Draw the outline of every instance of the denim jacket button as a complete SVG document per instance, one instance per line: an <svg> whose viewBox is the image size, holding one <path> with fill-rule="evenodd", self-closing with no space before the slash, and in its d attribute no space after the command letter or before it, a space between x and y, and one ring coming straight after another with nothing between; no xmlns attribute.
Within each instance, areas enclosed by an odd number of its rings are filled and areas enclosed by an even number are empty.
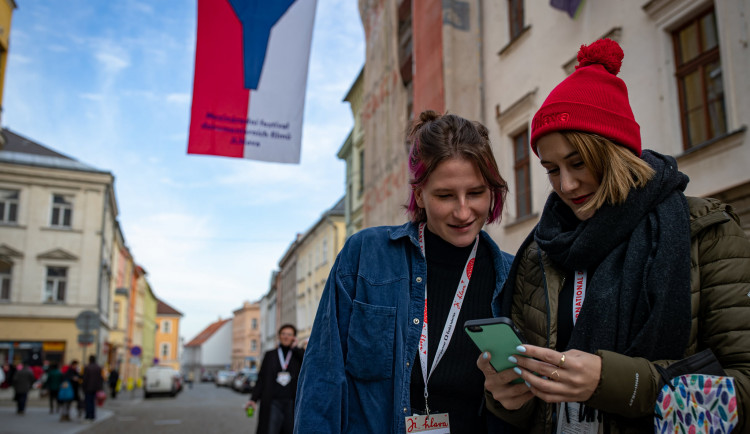
<svg viewBox="0 0 750 434"><path fill-rule="evenodd" d="M416 280L417 283L421 283L422 281L422 277L417 277Z"/></svg>
<svg viewBox="0 0 750 434"><path fill-rule="evenodd" d="M403 409L404 414L405 413L407 413L407 409L405 406Z"/></svg>
<svg viewBox="0 0 750 434"><path fill-rule="evenodd" d="M410 366L410 362L406 362L406 365L407 367Z"/></svg>
<svg viewBox="0 0 750 434"><path fill-rule="evenodd" d="M419 324L420 320L418 318L414 318L413 321L414 324Z"/></svg>

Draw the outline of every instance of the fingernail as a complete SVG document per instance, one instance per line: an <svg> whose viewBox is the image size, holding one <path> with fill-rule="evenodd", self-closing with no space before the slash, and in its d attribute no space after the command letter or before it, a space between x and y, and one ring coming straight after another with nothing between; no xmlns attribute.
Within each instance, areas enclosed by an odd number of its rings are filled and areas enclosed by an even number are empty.
<svg viewBox="0 0 750 434"><path fill-rule="evenodd" d="M509 356L508 359L511 363L516 363L518 362L516 358L513 356Z"/></svg>
<svg viewBox="0 0 750 434"><path fill-rule="evenodd" d="M524 353L526 352L526 348L524 346L520 345L516 347L516 350L522 353Z"/></svg>
<svg viewBox="0 0 750 434"><path fill-rule="evenodd" d="M525 385L526 384L528 388L531 388L531 386L529 382L527 381L525 381Z"/></svg>
<svg viewBox="0 0 750 434"><path fill-rule="evenodd" d="M515 373L519 374L517 375L522 375L522 372L520 368L516 367L513 368L513 369Z"/></svg>
<svg viewBox="0 0 750 434"><path fill-rule="evenodd" d="M483 355L483 359L488 359L489 355L489 353L488 352L484 352Z"/></svg>

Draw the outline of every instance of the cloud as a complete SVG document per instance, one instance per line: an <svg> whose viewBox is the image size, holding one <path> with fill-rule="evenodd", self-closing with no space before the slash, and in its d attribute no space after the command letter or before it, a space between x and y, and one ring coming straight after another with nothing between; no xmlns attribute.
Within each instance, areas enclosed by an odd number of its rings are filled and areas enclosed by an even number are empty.
<svg viewBox="0 0 750 434"><path fill-rule="evenodd" d="M191 101L191 94L187 93L171 93L166 95L166 100L168 103L185 104L189 104Z"/></svg>
<svg viewBox="0 0 750 434"><path fill-rule="evenodd" d="M123 69L128 67L129 63L128 59L123 56L118 56L117 54L107 51L100 51L95 53L95 57L100 63L104 68L107 73L111 74L116 73Z"/></svg>

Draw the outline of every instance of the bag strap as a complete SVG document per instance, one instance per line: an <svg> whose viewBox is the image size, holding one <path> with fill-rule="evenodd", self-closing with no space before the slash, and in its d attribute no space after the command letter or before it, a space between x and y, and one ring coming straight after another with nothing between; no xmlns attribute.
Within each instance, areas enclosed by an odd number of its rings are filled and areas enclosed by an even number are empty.
<svg viewBox="0 0 750 434"><path fill-rule="evenodd" d="M667 383L672 391L675 387L671 384L671 380L676 377L684 375L696 374L722 376L726 376L726 374L717 358L711 349L707 348L684 359L675 362L671 364L666 368L656 364L654 365L661 377L658 390L662 388Z"/></svg>

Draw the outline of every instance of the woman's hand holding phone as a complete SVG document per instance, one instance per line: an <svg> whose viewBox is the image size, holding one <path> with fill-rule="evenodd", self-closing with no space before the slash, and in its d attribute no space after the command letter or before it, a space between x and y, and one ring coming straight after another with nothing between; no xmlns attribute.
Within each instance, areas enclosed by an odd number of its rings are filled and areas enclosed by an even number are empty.
<svg viewBox="0 0 750 434"><path fill-rule="evenodd" d="M485 351L479 357L477 361L478 368L482 371L485 376L485 389L489 391L495 400L501 403L504 408L508 410L516 410L520 408L528 401L535 396L524 381L513 385L513 382L519 380L519 375L512 368L497 372L490 363L492 355Z"/></svg>
<svg viewBox="0 0 750 434"><path fill-rule="evenodd" d="M517 366L522 372L522 377L533 394L548 403L567 402L583 402L589 400L598 386L601 376L601 358L596 355L577 350L570 350L563 353L551 349L530 345L523 345L526 351L522 353L528 357L517 357Z"/></svg>

